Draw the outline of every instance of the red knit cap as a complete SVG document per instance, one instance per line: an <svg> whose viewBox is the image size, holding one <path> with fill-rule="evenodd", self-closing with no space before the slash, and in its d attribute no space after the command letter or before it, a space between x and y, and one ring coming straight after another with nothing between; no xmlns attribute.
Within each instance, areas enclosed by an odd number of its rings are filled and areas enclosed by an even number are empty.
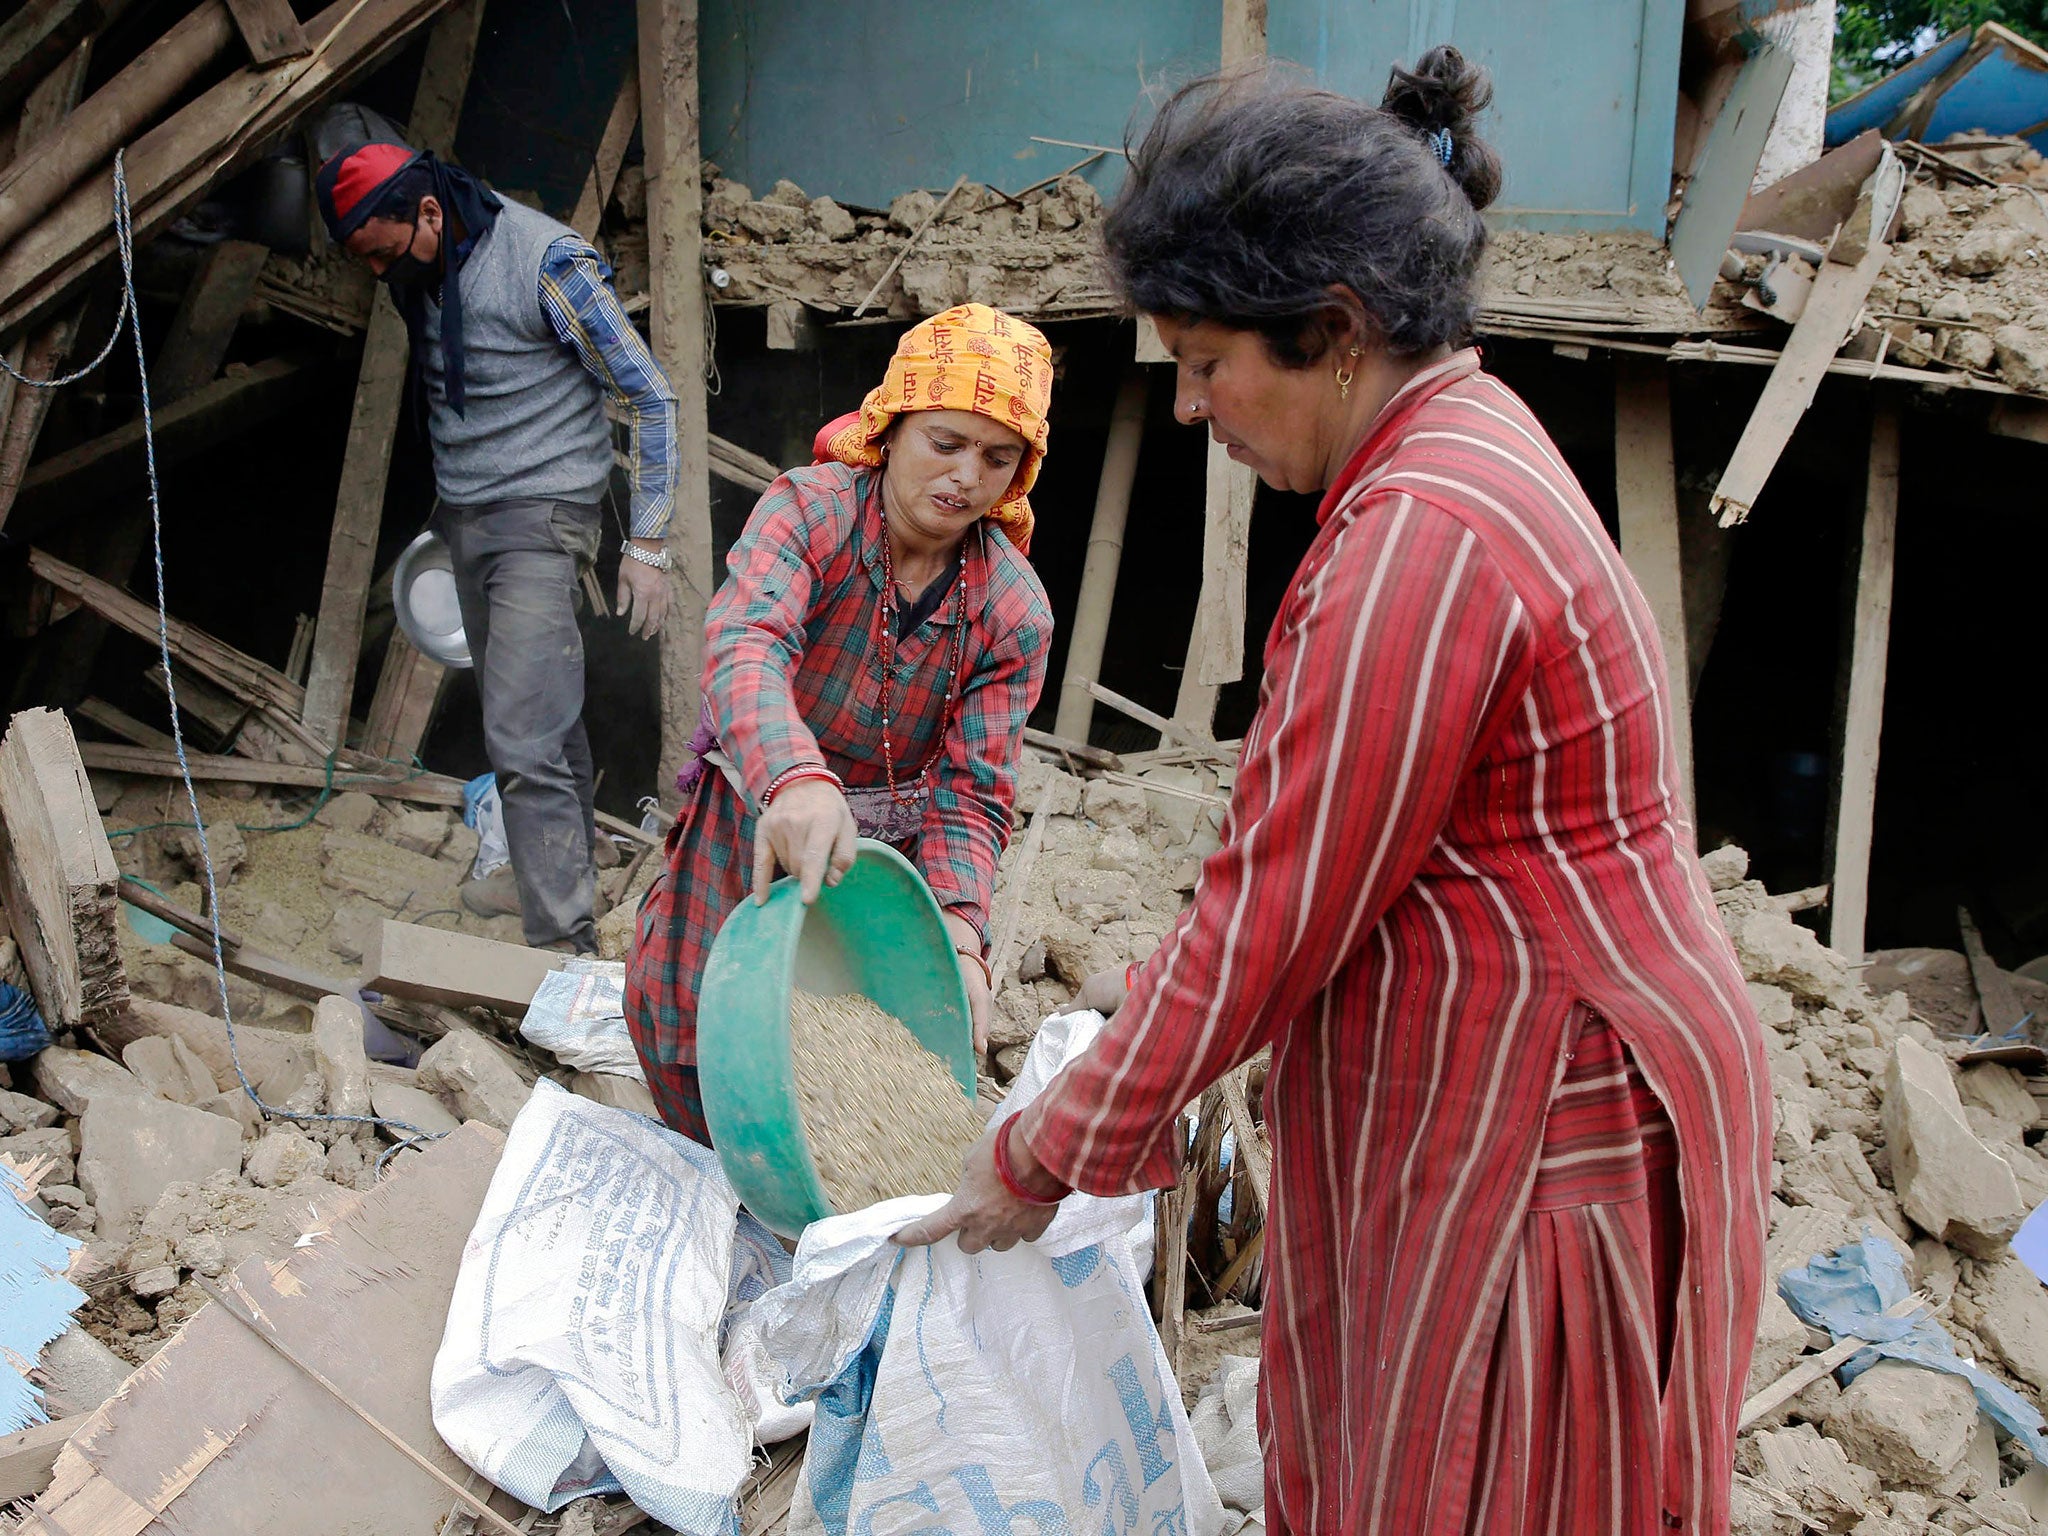
<svg viewBox="0 0 2048 1536"><path fill-rule="evenodd" d="M417 153L404 145L392 143L368 143L331 161L316 180L327 222L337 238L344 239L360 226L369 215L366 201L417 157Z"/></svg>

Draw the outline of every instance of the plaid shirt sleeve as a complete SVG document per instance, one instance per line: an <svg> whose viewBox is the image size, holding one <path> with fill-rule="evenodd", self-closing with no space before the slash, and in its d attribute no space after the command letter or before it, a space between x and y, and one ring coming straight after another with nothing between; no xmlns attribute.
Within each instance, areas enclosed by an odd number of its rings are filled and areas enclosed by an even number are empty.
<svg viewBox="0 0 2048 1536"><path fill-rule="evenodd" d="M629 469L632 538L664 538L673 511L678 471L676 397L668 379L621 305L611 283L611 270L588 243L575 236L556 240L544 254L539 280L540 304L554 330L625 412L629 427Z"/></svg>
<svg viewBox="0 0 2048 1536"><path fill-rule="evenodd" d="M1046 681L1052 625L1049 607L1035 577L997 536L989 537L990 593L978 630L988 643L979 664L966 681L943 756L933 771L933 787L920 838L918 862L939 906L969 921L986 942L993 889L1000 859L1010 837L1023 729Z"/></svg>
<svg viewBox="0 0 2048 1536"><path fill-rule="evenodd" d="M800 486L786 477L777 481L763 496L727 557L728 576L713 600L706 623L703 693L721 747L739 769L754 807L777 776L797 764L825 764L825 757L796 702L790 683L809 643L804 624L825 566L848 537L856 508L817 488Z"/></svg>

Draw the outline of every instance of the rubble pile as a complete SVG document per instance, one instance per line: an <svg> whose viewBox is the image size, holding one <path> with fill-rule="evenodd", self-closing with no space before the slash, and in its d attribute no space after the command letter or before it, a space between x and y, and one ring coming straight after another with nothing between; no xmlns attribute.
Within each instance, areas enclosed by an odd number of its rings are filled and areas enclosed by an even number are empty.
<svg viewBox="0 0 2048 1536"><path fill-rule="evenodd" d="M1013 197L976 182L963 185L950 196L917 189L898 196L886 212L847 209L829 196L812 197L787 180L760 197L742 184L715 175L708 181L704 207L705 259L720 301L742 303L797 299L827 314L855 308L888 275L868 308L903 319L932 314L971 300L1025 314L1106 313L1114 306L1101 270L1097 230L1103 206L1094 186L1075 174ZM624 172L613 203L627 221L610 242L622 292L640 291L645 285L644 192ZM888 270L908 245L909 251L893 274Z"/></svg>
<svg viewBox="0 0 2048 1536"><path fill-rule="evenodd" d="M2048 1293L2008 1244L2026 1214L2048 1199L2048 1158L2035 1149L2042 1123L2026 1079L2008 1065L1956 1063L1970 1048L1917 1014L1903 973L1886 964L1871 967L1880 995L1746 874L1746 855L1729 847L1705 859L1719 908L1761 1016L1777 1109L1765 1299L1747 1388L1751 1395L1776 1382L1826 1339L1811 1333L1776 1292L1777 1277L1868 1233L1895 1246L1962 1356L2009 1384L2037 1408L2048 1402ZM1894 1536L1925 1530L2027 1532L2048 1529L2048 1478L2014 1441L2001 1445L1966 1382L1916 1365L1887 1361L1862 1373L1846 1390L1828 1373L1748 1429L1738 1442L1734 1530L1740 1536L1791 1536L1803 1530Z"/></svg>
<svg viewBox="0 0 2048 1536"><path fill-rule="evenodd" d="M2039 156L2028 149L2032 167L2012 165L2013 182L1987 186L1920 173L1906 189L1890 255L1865 304L1871 319L1889 334L1885 360L1908 366L1969 373L2030 393L2048 393L2048 235L2048 176Z"/></svg>
<svg viewBox="0 0 2048 1536"><path fill-rule="evenodd" d="M1028 755L1020 771L1018 815L1048 813L1042 849L1028 871L1023 867L1033 839L1027 834L1013 838L1002 865L995 927L999 936L1012 903L1018 901L1014 952L1019 957L997 998L990 1041L1001 1081L1014 1076L1042 1019L1069 1000L1088 976L1149 957L1170 930L1194 889L1201 860L1218 847L1223 804L1234 771L1220 763L1137 767L1132 776L1163 786L1156 790L1105 778L1083 779Z"/></svg>

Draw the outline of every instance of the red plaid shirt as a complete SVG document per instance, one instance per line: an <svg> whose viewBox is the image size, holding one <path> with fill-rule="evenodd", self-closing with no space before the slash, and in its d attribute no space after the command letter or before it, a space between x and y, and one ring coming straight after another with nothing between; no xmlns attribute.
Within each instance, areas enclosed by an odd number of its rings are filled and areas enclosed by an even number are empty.
<svg viewBox="0 0 2048 1536"><path fill-rule="evenodd" d="M1503 1503L1474 1518L1474 1491L1510 1479L1518 1445L1554 1461L1551 1375L1513 1392L1511 1288L1536 1258L1525 1247L1547 1121L1569 1061L1571 1021L1590 1008L1618 1034L1673 1125L1685 1219L1675 1350L1660 1402L1655 1339L1640 1295L1607 1302L1630 1322L1572 1388L1595 1397L1623 1364L1656 1404L1576 1468L1618 1507L1632 1488L1675 1529L1706 1534L1728 1527L1733 1431L1758 1315L1770 1158L1771 1101L1758 1022L1697 861L1674 770L1657 625L1589 502L1532 413L1464 352L1419 375L1394 399L1324 505L1325 520L1277 615L1221 847L1204 866L1192 904L1097 1042L1027 1110L1023 1131L1036 1156L1071 1186L1103 1195L1170 1184L1180 1171L1175 1112L1231 1067L1271 1043L1272 1202L1260 1390L1271 1531L1421 1536L1532 1528ZM1564 1520L1550 1529L1636 1531L1641 1525Z"/></svg>
<svg viewBox="0 0 2048 1536"><path fill-rule="evenodd" d="M627 1016L645 1065L694 1064L696 993L717 928L750 885L755 808L775 776L800 763L823 763L852 787L882 786L888 781L881 755L882 664L875 644L882 594L880 472L828 464L785 473L764 495L728 556L728 574L707 620L703 691L719 741L746 783L745 804L720 772L706 771L685 803L670 837L668 865L643 902L628 974ZM918 837L903 850L923 873L938 902L985 933L998 862L1009 837L1023 727L1044 686L1053 619L1037 574L1002 533L985 522L966 540L960 574L967 625L960 700L929 780L930 796ZM957 604L951 592L935 613L897 645L888 698L897 782L906 788L936 744L944 713ZM696 1118L692 1085L678 1085L662 1107L671 1124Z"/></svg>

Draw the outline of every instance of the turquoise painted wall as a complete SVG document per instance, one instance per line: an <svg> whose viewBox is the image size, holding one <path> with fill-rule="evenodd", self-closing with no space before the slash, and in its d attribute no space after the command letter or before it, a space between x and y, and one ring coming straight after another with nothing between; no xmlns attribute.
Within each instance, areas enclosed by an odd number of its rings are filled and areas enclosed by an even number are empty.
<svg viewBox="0 0 2048 1536"><path fill-rule="evenodd" d="M909 187L945 188L959 173L1012 190L1070 165L1083 151L1032 143L1032 135L1116 146L1143 102L1216 64L1221 0L1129 0L1112 6L1068 0L957 0L949 4L829 5L817 0L702 0L702 136L706 155L761 194L780 176L847 201L877 206ZM1494 71L1498 95L1487 127L1509 168L1498 222L1549 229L1632 227L1661 232L1669 177L1684 0L1272 0L1267 30L1271 54L1303 64L1332 87L1377 100L1392 61L1413 58L1433 42L1451 40ZM1088 173L1106 191L1114 186L1121 166L1110 157Z"/></svg>

